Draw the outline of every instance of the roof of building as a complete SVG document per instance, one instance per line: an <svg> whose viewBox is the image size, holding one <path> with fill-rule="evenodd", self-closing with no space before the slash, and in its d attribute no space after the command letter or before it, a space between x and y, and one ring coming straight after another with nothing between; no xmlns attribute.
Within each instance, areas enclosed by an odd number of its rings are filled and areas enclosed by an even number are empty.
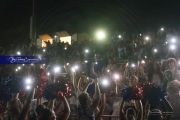
<svg viewBox="0 0 180 120"><path fill-rule="evenodd" d="M66 31L59 31L61 32L56 32L56 36L57 35L60 37L65 37L70 36L68 32Z"/></svg>
<svg viewBox="0 0 180 120"><path fill-rule="evenodd" d="M45 35L39 35L39 38L43 40L47 40L52 39L48 34L43 34Z"/></svg>

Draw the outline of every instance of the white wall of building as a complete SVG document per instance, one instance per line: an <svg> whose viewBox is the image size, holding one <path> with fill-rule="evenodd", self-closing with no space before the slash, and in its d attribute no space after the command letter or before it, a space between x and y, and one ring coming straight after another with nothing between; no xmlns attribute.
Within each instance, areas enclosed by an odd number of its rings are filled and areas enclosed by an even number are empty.
<svg viewBox="0 0 180 120"><path fill-rule="evenodd" d="M60 37L60 42L69 43L71 46L71 36L66 36L68 37Z"/></svg>
<svg viewBox="0 0 180 120"><path fill-rule="evenodd" d="M72 35L72 38L71 38L73 41L77 41L77 34Z"/></svg>

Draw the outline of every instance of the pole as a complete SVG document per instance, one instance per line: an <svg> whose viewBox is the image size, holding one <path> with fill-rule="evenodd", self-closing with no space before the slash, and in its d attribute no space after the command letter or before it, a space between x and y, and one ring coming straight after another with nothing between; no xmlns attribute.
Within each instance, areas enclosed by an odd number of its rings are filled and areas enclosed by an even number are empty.
<svg viewBox="0 0 180 120"><path fill-rule="evenodd" d="M30 21L30 34L31 44L35 44L36 46L36 8L35 10L36 6L35 7L36 3L36 0L33 0L32 7L32 15Z"/></svg>
<svg viewBox="0 0 180 120"><path fill-rule="evenodd" d="M34 31L34 35L33 38L34 36L34 40L35 46L37 44L36 41L36 0L33 0L33 23Z"/></svg>

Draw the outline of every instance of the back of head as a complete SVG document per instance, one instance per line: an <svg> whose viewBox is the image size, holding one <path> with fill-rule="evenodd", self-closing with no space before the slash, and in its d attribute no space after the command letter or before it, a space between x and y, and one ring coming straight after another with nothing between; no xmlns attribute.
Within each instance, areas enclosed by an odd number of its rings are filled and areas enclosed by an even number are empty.
<svg viewBox="0 0 180 120"><path fill-rule="evenodd" d="M12 100L7 103L7 107L8 111L15 115L19 115L21 111L22 107L22 105L20 101L21 100L15 99Z"/></svg>
<svg viewBox="0 0 180 120"><path fill-rule="evenodd" d="M78 96L78 97L80 104L82 107L85 107L87 103L88 97L89 96L88 93L84 92L82 93Z"/></svg>
<svg viewBox="0 0 180 120"><path fill-rule="evenodd" d="M176 93L178 93L180 89L180 82L178 80L174 80L170 82L169 82L167 86L167 92L171 94Z"/></svg>
<svg viewBox="0 0 180 120"><path fill-rule="evenodd" d="M38 120L55 120L56 117L54 113L49 109L43 109L39 117L38 116Z"/></svg>
<svg viewBox="0 0 180 120"><path fill-rule="evenodd" d="M38 105L35 110L37 114L38 117L41 113L42 113L45 108L45 106L43 105Z"/></svg>

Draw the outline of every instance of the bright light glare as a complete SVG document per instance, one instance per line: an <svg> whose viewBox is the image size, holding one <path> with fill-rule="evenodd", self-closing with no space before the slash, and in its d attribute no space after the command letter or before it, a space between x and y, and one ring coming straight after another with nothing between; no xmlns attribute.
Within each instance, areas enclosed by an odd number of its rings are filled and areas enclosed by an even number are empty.
<svg viewBox="0 0 180 120"><path fill-rule="evenodd" d="M69 63L66 64L69 65Z"/></svg>
<svg viewBox="0 0 180 120"><path fill-rule="evenodd" d="M145 61L143 60L140 62L143 64L145 64Z"/></svg>
<svg viewBox="0 0 180 120"><path fill-rule="evenodd" d="M119 75L117 74L115 74L114 77L115 79L119 79Z"/></svg>
<svg viewBox="0 0 180 120"><path fill-rule="evenodd" d="M166 44L168 43L167 41Z"/></svg>
<svg viewBox="0 0 180 120"><path fill-rule="evenodd" d="M95 64L98 64L98 62L95 62Z"/></svg>
<svg viewBox="0 0 180 120"><path fill-rule="evenodd" d="M31 79L29 78L26 79L26 84L30 84L31 83Z"/></svg>
<svg viewBox="0 0 180 120"><path fill-rule="evenodd" d="M47 50L43 49L43 53L44 52Z"/></svg>
<svg viewBox="0 0 180 120"><path fill-rule="evenodd" d="M50 74L48 71L47 75L49 76Z"/></svg>
<svg viewBox="0 0 180 120"><path fill-rule="evenodd" d="M33 66L33 64L30 65Z"/></svg>
<svg viewBox="0 0 180 120"><path fill-rule="evenodd" d="M87 49L84 51L87 53L90 51Z"/></svg>
<svg viewBox="0 0 180 120"><path fill-rule="evenodd" d="M65 47L64 49L66 50L68 48Z"/></svg>
<svg viewBox="0 0 180 120"><path fill-rule="evenodd" d="M121 35L117 36L120 38L121 38Z"/></svg>
<svg viewBox="0 0 180 120"><path fill-rule="evenodd" d="M147 36L144 38L147 40L149 40L149 37Z"/></svg>
<svg viewBox="0 0 180 120"><path fill-rule="evenodd" d="M42 65L45 66L45 64Z"/></svg>
<svg viewBox="0 0 180 120"><path fill-rule="evenodd" d="M22 64L23 66L25 65L23 64Z"/></svg>
<svg viewBox="0 0 180 120"><path fill-rule="evenodd" d="M140 35L141 37L141 34Z"/></svg>
<svg viewBox="0 0 180 120"><path fill-rule="evenodd" d="M18 71L18 69L15 70Z"/></svg>
<svg viewBox="0 0 180 120"><path fill-rule="evenodd" d="M157 49L154 49L155 54L157 51Z"/></svg>
<svg viewBox="0 0 180 120"><path fill-rule="evenodd" d="M18 69L21 69L21 67L18 67Z"/></svg>
<svg viewBox="0 0 180 120"><path fill-rule="evenodd" d="M78 68L77 64L74 68L77 70Z"/></svg>
<svg viewBox="0 0 180 120"><path fill-rule="evenodd" d="M135 64L132 64L132 67L135 67Z"/></svg>
<svg viewBox="0 0 180 120"><path fill-rule="evenodd" d="M147 56L143 56L146 58L147 60Z"/></svg>
<svg viewBox="0 0 180 120"><path fill-rule="evenodd" d="M170 47L171 50L174 50L175 48L174 44L173 46L172 44Z"/></svg>
<svg viewBox="0 0 180 120"><path fill-rule="evenodd" d="M17 55L21 55L21 54L18 50Z"/></svg>
<svg viewBox="0 0 180 120"><path fill-rule="evenodd" d="M31 87L30 86L26 86L26 88L28 91Z"/></svg>
<svg viewBox="0 0 180 120"><path fill-rule="evenodd" d="M61 67L55 67L54 69L55 73L59 72L60 68Z"/></svg>
<svg viewBox="0 0 180 120"><path fill-rule="evenodd" d="M100 40L105 38L105 33L103 31L99 31L98 33L97 31L97 38L100 39Z"/></svg>
<svg viewBox="0 0 180 120"><path fill-rule="evenodd" d="M164 28L161 28L161 31L164 31Z"/></svg>
<svg viewBox="0 0 180 120"><path fill-rule="evenodd" d="M107 86L109 82L107 81L109 80L104 79L102 82L103 85L106 86Z"/></svg>
<svg viewBox="0 0 180 120"><path fill-rule="evenodd" d="M108 72L110 72L109 68L107 71Z"/></svg>
<svg viewBox="0 0 180 120"><path fill-rule="evenodd" d="M176 39L174 38L170 40L172 41L170 42L175 43L176 41Z"/></svg>
<svg viewBox="0 0 180 120"><path fill-rule="evenodd" d="M54 37L56 38L58 36L55 35Z"/></svg>
<svg viewBox="0 0 180 120"><path fill-rule="evenodd" d="M87 61L86 59L85 63L89 62Z"/></svg>
<svg viewBox="0 0 180 120"><path fill-rule="evenodd" d="M70 69L73 71L71 72L75 72L75 68Z"/></svg>

